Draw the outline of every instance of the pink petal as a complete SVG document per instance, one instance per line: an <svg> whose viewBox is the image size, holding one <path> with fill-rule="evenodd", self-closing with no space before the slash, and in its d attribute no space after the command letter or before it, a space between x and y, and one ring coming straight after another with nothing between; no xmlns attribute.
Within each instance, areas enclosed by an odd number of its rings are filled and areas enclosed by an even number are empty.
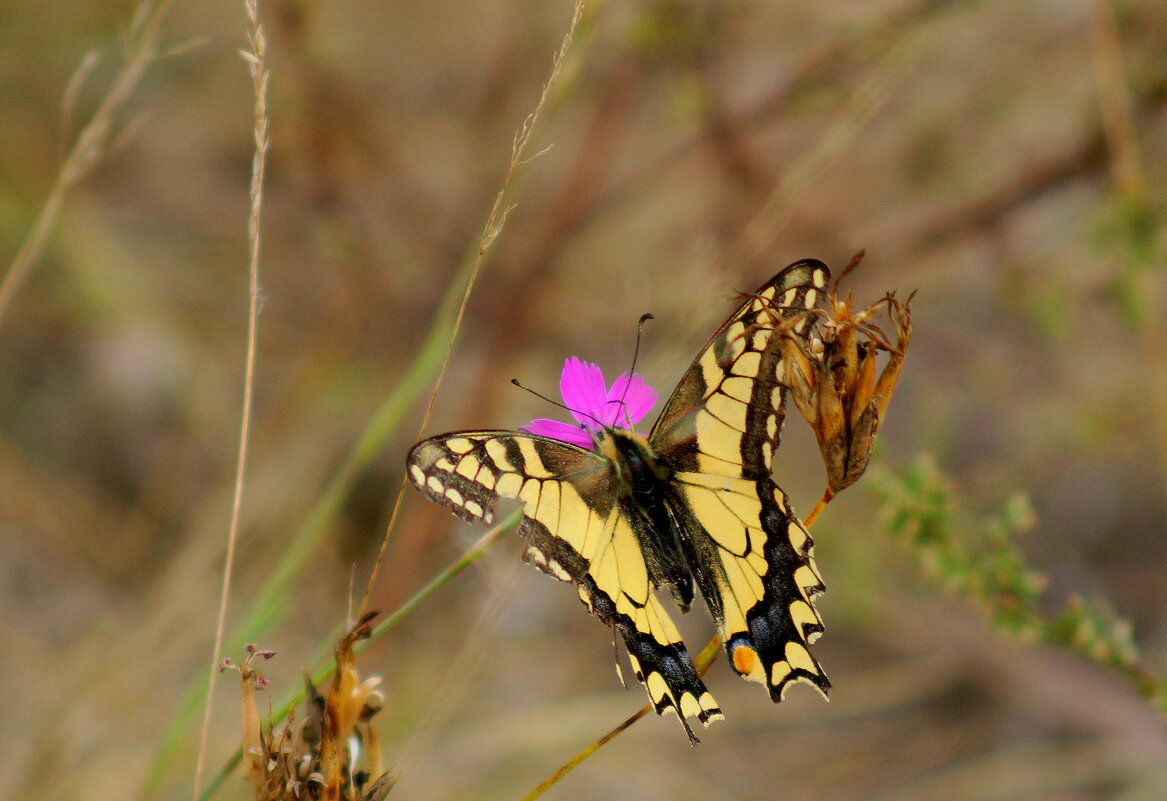
<svg viewBox="0 0 1167 801"><path fill-rule="evenodd" d="M606 397L607 407L604 419L606 424L630 428L645 416L654 406L658 398L658 393L638 374L623 373L614 382Z"/></svg>
<svg viewBox="0 0 1167 801"><path fill-rule="evenodd" d="M561 376L560 389L565 404L577 422L594 430L600 427L597 419L603 421L606 403L605 383L602 372L598 366L585 362L575 357L570 357L565 362Z"/></svg>
<svg viewBox="0 0 1167 801"><path fill-rule="evenodd" d="M594 442L587 429L556 420L541 418L533 420L530 424L520 427L520 430L533 434L547 437L579 446L586 449L590 449L594 446Z"/></svg>

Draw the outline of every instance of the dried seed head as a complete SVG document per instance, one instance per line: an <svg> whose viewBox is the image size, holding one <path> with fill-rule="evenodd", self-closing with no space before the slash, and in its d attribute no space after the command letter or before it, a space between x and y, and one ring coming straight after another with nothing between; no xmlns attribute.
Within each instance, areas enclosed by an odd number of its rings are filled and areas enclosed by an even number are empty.
<svg viewBox="0 0 1167 801"><path fill-rule="evenodd" d="M836 280L826 300L827 310L816 310L779 322L785 331L781 343L786 382L797 409L815 431L827 472L828 486L825 500L854 483L865 472L876 437L899 377L911 337L910 302L901 303L892 292L873 305L856 312L850 294L839 296L839 282L855 268L863 256L861 251ZM886 304L886 314L896 334L894 344L875 321ZM795 330L796 322L807 317L815 317L815 327L809 338ZM879 352L888 354L886 364L877 377Z"/></svg>
<svg viewBox="0 0 1167 801"><path fill-rule="evenodd" d="M336 650L337 670L326 696L320 694L309 678L305 680L307 715L302 724L297 722L292 711L281 725L261 724L254 693L266 686L267 680L250 666L253 661L270 659L275 653L249 644L243 664L237 667L228 660L223 664L239 671L242 678L243 730L243 753L257 801L286 801L309 798L335 799L339 801L381 801L393 782L382 768L379 739L370 722L384 702L379 676L362 679L357 669L354 650L355 643L370 636L373 614L363 617L339 642ZM363 741L366 746L358 754L357 743Z"/></svg>

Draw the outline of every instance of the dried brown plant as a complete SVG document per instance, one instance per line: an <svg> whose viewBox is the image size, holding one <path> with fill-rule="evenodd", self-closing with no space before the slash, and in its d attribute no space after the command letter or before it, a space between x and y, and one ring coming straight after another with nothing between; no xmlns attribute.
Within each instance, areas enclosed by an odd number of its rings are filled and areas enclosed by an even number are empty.
<svg viewBox="0 0 1167 801"><path fill-rule="evenodd" d="M321 695L306 676L306 717L298 722L293 709L280 724L262 723L255 694L269 685L254 663L257 658L270 659L275 653L247 646L245 660L237 667L227 660L222 668L237 668L241 678L242 754L257 801L301 801L306 798L328 801L382 801L393 785L393 777L384 770L379 736L372 720L384 705L380 676L360 677L353 646L370 636L376 612L367 614L340 639L335 652L336 670L326 695ZM363 745L355 752L351 743L355 740Z"/></svg>
<svg viewBox="0 0 1167 801"><path fill-rule="evenodd" d="M816 309L806 315L777 323L791 332L781 340L787 381L796 408L814 431L827 472L827 487L823 503L854 483L866 471L881 423L886 417L891 398L898 382L912 335L910 304L914 293L903 303L891 292L875 304L857 311L850 292L841 297L838 286L859 264L864 253L858 253L835 280L826 298L826 310ZM794 326L805 323L808 317L813 319L815 332L810 338L794 335ZM893 340L875 321L884 308L895 334ZM877 373L880 353L888 354L883 369Z"/></svg>

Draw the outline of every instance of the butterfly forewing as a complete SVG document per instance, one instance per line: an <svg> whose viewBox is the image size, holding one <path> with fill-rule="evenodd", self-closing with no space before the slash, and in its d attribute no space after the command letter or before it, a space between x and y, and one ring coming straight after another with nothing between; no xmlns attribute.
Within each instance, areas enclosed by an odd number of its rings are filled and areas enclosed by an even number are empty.
<svg viewBox="0 0 1167 801"><path fill-rule="evenodd" d="M773 453L778 446L784 415L785 388L781 379L782 361L777 328L780 320L805 313L816 306L830 277L829 267L817 260L801 260L788 266L747 298L740 308L722 324L687 370L662 410L648 441L660 456L678 469L739 476L769 475ZM798 326L804 335L811 329L808 318ZM716 432L718 436L700 437L704 432Z"/></svg>
<svg viewBox="0 0 1167 801"><path fill-rule="evenodd" d="M822 632L822 623L812 601L824 589L813 559L813 542L790 509L786 496L770 477L772 460L780 439L786 391L780 344L780 321L802 315L807 319L791 321L795 335L806 336L812 327L807 311L815 307L829 279L829 268L814 259L793 263L751 295L720 328L686 372L649 437L660 461L672 468L680 505L690 512L696 524L688 547L697 582L715 619L732 666L739 674L766 685L775 701L780 699L790 682L804 679L826 693L830 682L806 646Z"/></svg>

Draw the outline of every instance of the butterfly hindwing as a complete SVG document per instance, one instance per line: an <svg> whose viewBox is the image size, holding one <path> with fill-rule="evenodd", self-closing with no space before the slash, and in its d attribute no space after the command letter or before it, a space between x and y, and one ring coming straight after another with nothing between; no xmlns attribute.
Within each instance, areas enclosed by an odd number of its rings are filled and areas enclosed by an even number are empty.
<svg viewBox="0 0 1167 801"><path fill-rule="evenodd" d="M825 693L830 683L807 647L824 629L812 599L824 589L813 559L813 543L769 473L783 422L785 394L779 323L814 308L829 279L829 268L814 259L794 263L757 290L718 330L682 378L648 439L662 463L672 467L680 506L694 519L690 556L697 581L715 619L730 662L738 674L766 685L773 699L779 701L790 681L805 680ZM789 320L796 335L809 333L811 320Z"/></svg>
<svg viewBox="0 0 1167 801"><path fill-rule="evenodd" d="M782 490L768 477L752 480L697 473L677 474L681 495L703 532L695 538L696 579L718 626L718 630L733 668L742 676L766 685L774 701L781 699L787 686L795 680L807 681L826 693L830 683L807 646L821 634L824 626L812 603L825 590L813 560L813 542L791 511Z"/></svg>
<svg viewBox="0 0 1167 801"><path fill-rule="evenodd" d="M528 541L524 559L555 579L576 583L582 600L591 612L620 633L630 654L637 678L645 687L658 714L672 709L682 719L694 716L707 725L722 714L701 680L674 624L654 594L656 584L642 551L641 541L611 486L612 463L593 452L552 439L518 432L484 431L440 435L417 443L406 461L411 480L429 499L471 522L492 522L496 503L502 498L520 501L524 513L518 532Z"/></svg>

